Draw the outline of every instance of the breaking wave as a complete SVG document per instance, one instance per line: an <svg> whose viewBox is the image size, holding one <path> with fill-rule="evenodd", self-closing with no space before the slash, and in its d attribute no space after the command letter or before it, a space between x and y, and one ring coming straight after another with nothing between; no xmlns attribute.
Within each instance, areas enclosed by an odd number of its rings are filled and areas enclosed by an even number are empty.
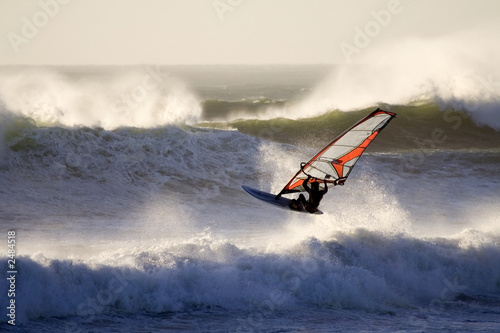
<svg viewBox="0 0 500 333"><path fill-rule="evenodd" d="M397 105L405 105L412 102L431 100L439 104L442 109L464 110L480 125L486 125L500 131L500 68L497 61L491 61L500 57L500 46L490 41L495 40L495 29L488 30L480 29L430 39L408 38L404 40L365 49L355 58L353 63L335 66L330 76L316 87L309 96L287 109L286 114L294 119L301 116L309 117L319 115L334 109L339 110L355 110L382 103Z"/></svg>
<svg viewBox="0 0 500 333"><path fill-rule="evenodd" d="M177 244L131 249L130 251L106 255L119 258L115 264L105 264L95 261L56 260L37 255L19 258L22 280L17 297L19 320L78 315L84 317L98 314L137 313L156 313L214 308L227 310L254 311L265 309L269 311L299 310L313 306L337 309L356 309L381 312L414 307L436 301L443 303L458 300L481 301L482 295L498 292L500 281L500 269L496 263L500 260L499 239L492 238L476 247L467 242L489 235L466 232L451 240L428 239L422 240L399 236L389 236L361 229L348 233L336 233L331 240L323 241L314 238L300 242L280 252L260 253L240 248L226 241L214 239L207 235ZM0 283L5 291L5 279ZM1 268L7 270L4 260Z"/></svg>
<svg viewBox="0 0 500 333"><path fill-rule="evenodd" d="M221 129L236 129L240 132L245 133L265 139L310 147L320 148L357 121L378 107L397 113L397 117L391 124L391 130L386 132L377 141L377 146L369 148L375 151L384 151L450 149L488 149L500 147L500 141L499 130L494 125L488 126L480 124L471 117L471 113L465 111L461 108L451 108L443 109L441 104L431 100L427 100L401 105L377 105L359 110L346 112L340 111L331 111L321 115L304 118L292 119L285 117L269 119L239 119L228 122L214 121L201 122L197 126ZM252 103L254 109L266 111L269 101ZM236 109L241 111L246 103L234 102ZM225 106L229 102L219 102ZM211 101L212 109L216 102Z"/></svg>
<svg viewBox="0 0 500 333"><path fill-rule="evenodd" d="M448 104L432 96L402 103L389 99L380 105L368 98L356 106L320 105L318 97L312 105L318 113L287 113L300 103L270 96L239 99L198 98L185 84L165 76L155 81L155 68L148 70L87 71L6 70L0 89L2 108L0 115L0 210L2 218L19 236L17 312L20 323L39 318L76 317L81 321L92 320L98 315L157 314L174 311L211 310L235 311L241 319L255 313L261 316L280 311L296 313L313 309L351 309L379 313L404 313L409 309L429 309L455 302L498 306L500 280L498 222L498 128L483 110L488 126L483 126L474 110ZM379 105L398 114L357 165L347 186L333 189L321 204L325 215L306 221L301 214L265 207L242 191L239 185L248 184L275 193L297 170L298 164ZM1 259L0 268L7 272L7 260ZM0 281L2 291L7 287L7 279Z"/></svg>
<svg viewBox="0 0 500 333"><path fill-rule="evenodd" d="M198 121L201 114L201 108L195 94L181 81L161 71L158 66L150 66L145 68L109 69L100 70L83 68L57 69L22 67L7 67L2 70L0 84L0 105L2 114L9 113L28 118L41 125L84 126L112 129L125 126L136 127L152 127L178 123L192 123Z"/></svg>

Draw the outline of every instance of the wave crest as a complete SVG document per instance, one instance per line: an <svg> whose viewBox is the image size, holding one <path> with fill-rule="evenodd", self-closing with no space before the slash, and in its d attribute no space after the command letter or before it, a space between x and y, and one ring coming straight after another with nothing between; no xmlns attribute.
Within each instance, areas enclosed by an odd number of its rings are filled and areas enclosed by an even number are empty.
<svg viewBox="0 0 500 333"><path fill-rule="evenodd" d="M278 117L293 119L316 117L334 110L341 110L345 111L358 110L382 103L392 105L405 105L412 102L432 100L440 105L442 109L462 110L468 112L476 123L500 130L500 118L497 113L500 108L500 69L492 59L500 58L500 47L491 41L497 39L494 35L479 29L475 31L462 32L457 34L427 39L411 38L389 44L382 44L364 49L352 63L335 65L329 77L313 89L309 96L292 104L287 104L284 108L271 107L259 115L260 120Z"/></svg>
<svg viewBox="0 0 500 333"><path fill-rule="evenodd" d="M2 79L0 83L0 96L4 112L10 112L32 119L40 124L60 124L66 126L82 125L87 126L98 126L109 129L125 126L136 127L152 127L178 123L192 123L198 121L202 112L198 99L183 82L162 72L158 67L151 66L143 69L135 68L99 71L60 70L41 68L9 68L2 70Z"/></svg>
<svg viewBox="0 0 500 333"><path fill-rule="evenodd" d="M148 248L134 248L114 254L102 264L100 260L82 261L49 259L40 254L29 257L19 257L26 281L16 297L20 300L18 312L21 321L43 317L70 316L75 315L85 317L100 314L127 312L146 312L155 313L211 308L229 309L249 313L257 310L261 304L273 304L273 311L298 310L312 306L326 306L339 309L358 309L370 311L383 311L428 303L434 300L450 301L463 294L472 299L477 296L497 292L500 270L493 263L497 262L500 255L498 248L485 241L479 247L463 248L451 240L435 239L424 240L406 237L389 237L382 234L361 229L348 233L338 233L333 240L321 241L311 237L280 252L260 253L239 248L233 244L204 235L181 244L152 246ZM6 279L0 285L6 287ZM6 259L1 267L5 269ZM130 263L123 267L123 261Z"/></svg>

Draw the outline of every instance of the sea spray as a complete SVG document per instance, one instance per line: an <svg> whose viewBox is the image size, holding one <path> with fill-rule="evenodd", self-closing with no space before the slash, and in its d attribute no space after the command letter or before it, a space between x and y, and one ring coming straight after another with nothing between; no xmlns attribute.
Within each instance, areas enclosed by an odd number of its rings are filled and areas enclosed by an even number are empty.
<svg viewBox="0 0 500 333"><path fill-rule="evenodd" d="M411 38L401 41L374 45L361 52L352 63L346 64L341 63L332 66L330 76L316 86L309 95L299 100L281 107L270 106L267 111L260 114L261 119L280 117L294 119L318 116L334 110L346 111L363 109L369 106L407 104L411 102L432 100L440 104L443 110L451 109L468 111L479 124L500 128L499 117L496 111L500 104L500 69L497 62L490 60L500 58L500 48L497 43L491 43L497 38L490 32L486 32L480 27L474 30L456 33L450 36L430 38Z"/></svg>
<svg viewBox="0 0 500 333"><path fill-rule="evenodd" d="M279 190L301 164L346 128L376 108L376 104L360 110L329 110L310 117L294 116L266 120L265 111L271 100L290 106L292 92L311 89L310 82L298 75L292 89L285 79L279 86L251 73L262 81L247 87L246 77L234 79L237 84L222 90L219 76L188 84L202 100L210 99L218 119L201 119L197 124L173 123L153 126L141 121L141 127L128 126L66 125L59 120L36 121L32 115L3 107L0 121L4 135L4 153L0 162L0 220L4 231L16 228L16 264L21 269L16 282L16 320L27 332L73 330L126 330L133 326L155 331L174 329L214 331L230 331L238 327L274 331L292 331L302 326L310 330L354 332L373 327L415 331L454 331L457 326L467 330L498 331L499 241L497 199L500 193L498 131L490 126L481 126L471 119L473 111L442 110L433 98L410 103L386 105L399 115L359 160L344 187L332 187L321 203L322 216L312 216L271 208L248 196L241 188L241 184L271 191ZM146 70L131 74L130 69L63 68L63 81L82 83L101 82L100 78L133 77L115 82L124 86L110 92L113 104L118 91L138 105L157 83ZM6 258L0 260L0 270L7 271ZM0 288L7 291L7 280L2 280ZM439 127L441 136L431 136Z"/></svg>
<svg viewBox="0 0 500 333"><path fill-rule="evenodd" d="M152 127L178 123L192 123L198 121L201 114L201 108L198 99L183 82L162 71L158 66L149 66L144 69L134 68L121 72L110 70L91 75L45 68L25 68L18 70L4 67L0 88L0 97L5 106L3 112L7 111L29 118L41 124L60 124L66 126L82 125L87 126L99 126L109 129L125 126L138 127Z"/></svg>

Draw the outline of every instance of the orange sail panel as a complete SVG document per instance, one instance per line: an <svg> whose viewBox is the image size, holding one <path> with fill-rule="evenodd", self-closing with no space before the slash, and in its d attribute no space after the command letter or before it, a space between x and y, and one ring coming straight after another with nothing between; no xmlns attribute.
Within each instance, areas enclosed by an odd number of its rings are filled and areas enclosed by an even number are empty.
<svg viewBox="0 0 500 333"><path fill-rule="evenodd" d="M310 182L321 182L325 181L334 185L343 184L350 173L355 164L366 148L375 138L380 132L397 114L378 109L359 121L337 137L329 144L319 152L308 162L302 164L301 168L282 190L279 195L296 192L305 191L303 183L309 176L312 177Z"/></svg>

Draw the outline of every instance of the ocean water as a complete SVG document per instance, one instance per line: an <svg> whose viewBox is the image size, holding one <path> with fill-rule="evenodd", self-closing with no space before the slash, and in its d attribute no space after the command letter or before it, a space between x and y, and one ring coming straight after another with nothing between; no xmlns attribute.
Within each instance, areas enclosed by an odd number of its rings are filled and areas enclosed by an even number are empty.
<svg viewBox="0 0 500 333"><path fill-rule="evenodd" d="M0 254L1 275L8 278L8 231L15 231L15 296L8 296L10 280L0 279L2 317L0 330L13 330L6 309L14 298L16 329L26 332L500 332L500 101L498 88L486 73L427 78L402 91L401 82L381 82L377 76L360 86L341 78L359 76L358 69L323 66L211 66L179 67L138 66L131 67L3 67L0 72L0 230L3 239ZM322 215L309 215L278 209L252 198L240 188L244 184L277 194L300 166L343 130L378 107L397 113L397 117L382 131L357 164L344 186L332 187L321 203Z"/></svg>

